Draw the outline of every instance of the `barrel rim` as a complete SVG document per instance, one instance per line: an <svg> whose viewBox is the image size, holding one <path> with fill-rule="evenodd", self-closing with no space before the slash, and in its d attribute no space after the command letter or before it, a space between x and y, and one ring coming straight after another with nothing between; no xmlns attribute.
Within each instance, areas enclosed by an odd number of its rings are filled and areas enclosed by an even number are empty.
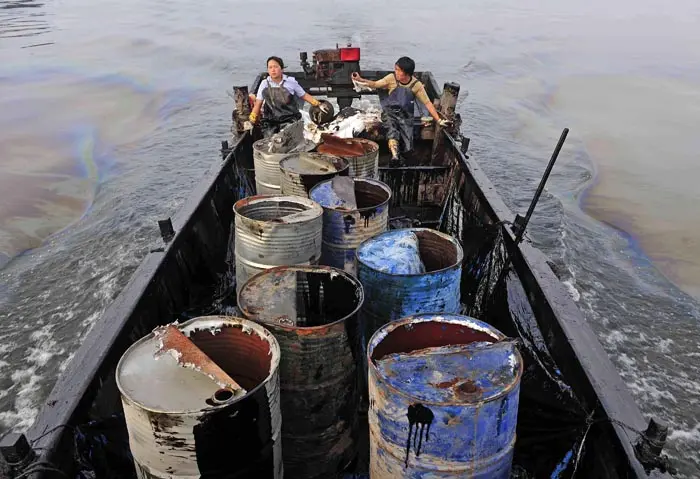
<svg viewBox="0 0 700 479"><path fill-rule="evenodd" d="M370 145L372 147L371 151L365 151L362 155L354 156L342 156L345 158L360 158L368 156L379 152L380 147L378 142L366 138L356 137L350 138L341 138L344 140L352 141ZM321 145L317 145L317 147L322 145L323 143Z"/></svg>
<svg viewBox="0 0 700 479"><path fill-rule="evenodd" d="M120 372L129 352L149 340L153 339L155 335L154 330L133 343L122 355L115 370L115 381L122 398L135 405L142 410L157 414L190 415L219 410L240 402L254 394L260 389L265 387L279 370L281 355L279 343L273 334L261 325L252 320L235 316L215 315L197 316L183 323L175 324L180 331L197 325L195 323L206 323L218 321L231 327L240 326L245 332L246 328L252 329L262 339L267 341L270 346L270 369L267 376L256 386L234 400L218 405L207 405L199 409L179 411L166 411L148 407L131 398L123 389L120 379Z"/></svg>
<svg viewBox="0 0 700 479"><path fill-rule="evenodd" d="M320 172L316 173L306 173L300 172L290 168L285 169L283 165L284 163L294 159L292 156L286 157L280 160L280 168L281 172L286 173L293 173L301 176L302 175L322 175L335 174L337 175L342 173L350 168L350 162L345 158L341 156L322 153L314 152L302 152L305 154L312 154L327 157L333 158L334 160L339 161L343 164L343 168L332 172L328 172L324 173ZM301 158L301 153L299 155Z"/></svg>
<svg viewBox="0 0 700 479"><path fill-rule="evenodd" d="M371 369L376 377L382 377L377 366L372 359L372 354L375 348L386 336L399 327L420 322L436 322L460 324L470 327L473 325L490 335L493 333L495 339L500 340L507 339L506 335L494 327L485 322L469 316L452 313L437 313L424 313L407 316L383 325L374 332L368 343L366 357L369 369ZM431 401L418 398L394 387L388 382L384 381L382 386L389 389L394 393L410 400L418 401L423 404L439 406L472 405L494 401L508 394L520 384L524 370L524 361L518 348L514 348L514 354L519 367L515 379L497 394L485 400L469 401Z"/></svg>
<svg viewBox="0 0 700 479"><path fill-rule="evenodd" d="M256 220L245 215L239 210L246 206L253 206L258 203L266 201L279 202L283 201L302 204L304 206L315 213L314 218L322 216L323 210L320 204L308 198L292 195L262 194L264 195L255 195L240 199L234 203L233 210L235 215L253 221L259 221L265 223L272 223L271 221Z"/></svg>
<svg viewBox="0 0 700 479"><path fill-rule="evenodd" d="M360 262L365 267L373 271L393 277L417 277L434 274L460 268L464 259L464 255L462 245L454 237L450 235L431 228L419 227L410 227L408 228L390 229L366 239L359 244L356 249L356 260L359 266ZM387 273L375 268L367 263L361 260L359 254L361 249L369 242L386 235L395 234L401 231L426 231L441 237L451 242L457 248L457 260L454 264L438 270L434 270L423 273Z"/></svg>
<svg viewBox="0 0 700 479"><path fill-rule="evenodd" d="M253 142L253 151L257 150L261 153L268 155L278 155L282 156L303 153L301 152L277 153L273 153L261 151L260 146L265 142L269 142L271 137L263 137ZM310 150L304 152L311 152L317 147L316 143L309 139L304 138L304 145Z"/></svg>
<svg viewBox="0 0 700 479"><path fill-rule="evenodd" d="M341 318L333 322L316 326L291 326L280 324L269 324L270 327L278 328L288 331L296 331L300 330L313 332L324 330L341 323L358 314L364 303L365 298L364 289L359 279L339 268L325 265L281 265L261 271L250 277L240 289L237 294L237 306L246 317L250 321L260 322L263 326L269 325L265 321L250 318L248 309L241 304L241 295L248 285L266 275L274 274L283 271L314 271L323 270L331 274L337 274L356 286L356 291L359 297L357 306L352 312Z"/></svg>
<svg viewBox="0 0 700 479"><path fill-rule="evenodd" d="M360 177L353 177L353 182L366 182L383 189L389 194L386 200L376 205L352 210L345 210L332 207L327 207L317 202L324 211L335 212L341 212L344 214L349 214L368 211L382 207L389 203L393 197L393 193L390 187L385 183L377 179ZM331 179L322 181L315 185L309 191L309 197L311 200L313 191L317 188L326 183L330 182L334 179L332 177Z"/></svg>

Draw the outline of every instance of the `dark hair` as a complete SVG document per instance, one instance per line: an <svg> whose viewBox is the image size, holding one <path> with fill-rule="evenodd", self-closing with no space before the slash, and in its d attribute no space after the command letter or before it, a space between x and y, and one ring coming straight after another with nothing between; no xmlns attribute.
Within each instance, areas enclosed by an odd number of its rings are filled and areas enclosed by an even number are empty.
<svg viewBox="0 0 700 479"><path fill-rule="evenodd" d="M283 69L285 68L283 61L280 57L276 56L271 56L267 59L266 63L266 67L269 62L269 61L273 60L278 63L279 67Z"/></svg>
<svg viewBox="0 0 700 479"><path fill-rule="evenodd" d="M405 56L400 58L396 61L396 65L408 75L413 75L415 71L415 62L410 58Z"/></svg>

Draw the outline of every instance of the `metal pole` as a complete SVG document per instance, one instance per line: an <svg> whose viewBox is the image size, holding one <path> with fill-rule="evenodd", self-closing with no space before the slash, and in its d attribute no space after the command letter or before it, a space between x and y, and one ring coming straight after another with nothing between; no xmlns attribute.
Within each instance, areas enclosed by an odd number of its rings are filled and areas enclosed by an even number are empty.
<svg viewBox="0 0 700 479"><path fill-rule="evenodd" d="M521 242L526 228L537 204L548 178L562 148L569 131L569 128L564 128L550 160L546 170L542 178L524 219L520 222L516 221L516 233L515 244Z"/></svg>

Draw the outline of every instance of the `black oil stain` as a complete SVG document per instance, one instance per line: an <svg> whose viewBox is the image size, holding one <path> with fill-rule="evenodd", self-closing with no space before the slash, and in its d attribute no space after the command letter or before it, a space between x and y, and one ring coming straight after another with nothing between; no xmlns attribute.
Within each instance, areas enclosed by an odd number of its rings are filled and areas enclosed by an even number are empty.
<svg viewBox="0 0 700 479"><path fill-rule="evenodd" d="M353 216L351 215L347 215L343 217L345 234L349 234L350 233L350 229L354 224L355 226L355 220Z"/></svg>
<svg viewBox="0 0 700 479"><path fill-rule="evenodd" d="M409 424L409 429L406 447L406 452L405 465L407 468L411 445L411 437L413 434L413 445L415 452L417 458L420 454L421 448L424 436L426 442L428 441L430 426L434 419L434 413L428 408L419 403L409 405L407 413Z"/></svg>

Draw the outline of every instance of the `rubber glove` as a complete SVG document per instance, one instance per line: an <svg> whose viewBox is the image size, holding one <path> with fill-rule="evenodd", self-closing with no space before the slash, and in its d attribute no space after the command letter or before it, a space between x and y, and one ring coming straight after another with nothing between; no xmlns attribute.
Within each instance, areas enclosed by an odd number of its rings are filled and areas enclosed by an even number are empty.
<svg viewBox="0 0 700 479"><path fill-rule="evenodd" d="M440 119L438 122L438 124L442 127L446 127L452 125L452 121L444 119Z"/></svg>
<svg viewBox="0 0 700 479"><path fill-rule="evenodd" d="M249 121L245 121L243 125L243 130L245 131L249 131L253 129L253 123L252 123Z"/></svg>
<svg viewBox="0 0 700 479"><path fill-rule="evenodd" d="M249 119L250 123L255 124L257 121L257 115L253 112L251 112L250 116L249 114Z"/></svg>
<svg viewBox="0 0 700 479"><path fill-rule="evenodd" d="M328 104L328 103L324 103L320 105L320 110L325 113L329 113L331 105Z"/></svg>

